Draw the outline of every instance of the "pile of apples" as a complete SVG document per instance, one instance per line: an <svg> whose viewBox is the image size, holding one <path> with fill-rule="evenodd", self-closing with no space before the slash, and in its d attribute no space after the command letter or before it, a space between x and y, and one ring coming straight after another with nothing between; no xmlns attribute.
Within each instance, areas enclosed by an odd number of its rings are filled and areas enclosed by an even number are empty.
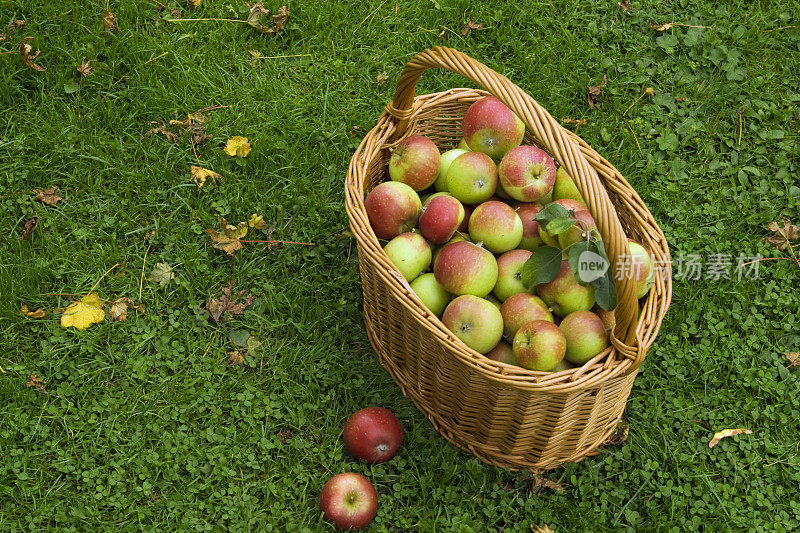
<svg viewBox="0 0 800 533"><path fill-rule="evenodd" d="M388 241L384 247L386 254L431 313L469 347L491 359L537 371L559 371L583 365L607 348L616 294L610 270L597 277L575 274L585 251L608 262L596 224L574 182L563 168L557 168L549 153L535 146L523 145L525 124L497 98L489 96L476 101L467 109L462 126L463 137L458 147L441 153L432 140L419 134L407 137L394 148L387 168L391 180L380 183L365 197L365 208L377 238ZM654 259L642 244L630 241L632 263L626 275L633 277L639 299L648 292L654 277Z"/></svg>

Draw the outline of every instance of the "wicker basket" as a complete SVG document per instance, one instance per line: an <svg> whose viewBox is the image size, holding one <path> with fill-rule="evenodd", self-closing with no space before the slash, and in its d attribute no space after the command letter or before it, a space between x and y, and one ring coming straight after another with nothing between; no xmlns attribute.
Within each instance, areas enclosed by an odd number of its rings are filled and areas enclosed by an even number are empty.
<svg viewBox="0 0 800 533"><path fill-rule="evenodd" d="M641 199L617 170L575 134L563 128L537 103L512 82L477 61L453 49L436 47L417 54L406 66L399 80L393 102L387 106L374 128L364 137L351 161L345 186L347 214L358 246L364 301L364 317L369 338L383 365L400 387L446 439L486 462L513 469L542 470L595 455L612 434L622 414L637 371L657 333L671 298L670 255L665 237ZM526 123L526 141L544 148L573 177L596 222L613 265L629 259L627 235L647 245L661 267L641 309L632 283L626 279L616 281L618 297L611 347L581 367L556 373L531 371L487 359L461 342L425 307L387 257L369 223L364 204L365 195L384 178L391 148L411 133L429 136L442 150L453 148L460 141L462 117L470 104L491 93L512 109ZM462 88L414 97L415 87L424 70L445 67L489 91Z"/></svg>

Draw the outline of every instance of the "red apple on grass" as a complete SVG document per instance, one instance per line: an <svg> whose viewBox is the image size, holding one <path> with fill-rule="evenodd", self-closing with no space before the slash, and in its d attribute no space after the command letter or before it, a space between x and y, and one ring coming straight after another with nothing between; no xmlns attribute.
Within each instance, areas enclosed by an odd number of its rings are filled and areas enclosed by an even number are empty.
<svg viewBox="0 0 800 533"><path fill-rule="evenodd" d="M396 182L401 182L406 184L416 191L420 191L432 185L438 176L440 165L440 152L432 140L420 135L412 135L399 143L392 153L389 164L389 173L392 180Z"/></svg>
<svg viewBox="0 0 800 533"><path fill-rule="evenodd" d="M345 446L351 455L373 464L381 463L393 457L399 449L403 438L402 426L396 416L390 410L380 407L370 407L359 410L350 417L343 428L343 438Z"/></svg>
<svg viewBox="0 0 800 533"><path fill-rule="evenodd" d="M407 232L396 237L384 246L384 250L392 262L398 269L407 281L411 281L430 266L432 255L430 246L420 233Z"/></svg>
<svg viewBox="0 0 800 533"><path fill-rule="evenodd" d="M490 200L479 205L472 212L469 223L469 231L471 239L475 242L482 242L487 249L495 253L501 253L515 249L522 239L523 229L522 222L516 211L507 204L499 201Z"/></svg>
<svg viewBox="0 0 800 533"><path fill-rule="evenodd" d="M566 341L563 333L554 323L542 320L537 320L528 323L518 330L513 341L513 351L521 367L531 370L549 371L564 359L566 348Z"/></svg>
<svg viewBox="0 0 800 533"><path fill-rule="evenodd" d="M447 187L450 194L465 204L477 204L487 200L495 193L498 184L497 167L490 157L480 152L467 152L456 157L449 166L446 178Z"/></svg>
<svg viewBox="0 0 800 533"><path fill-rule="evenodd" d="M486 353L496 346L502 337L503 329L503 320L499 310L491 303L485 299L470 295L464 295L456 298L445 309L442 319L443 324L458 338L470 348L482 354Z"/></svg>
<svg viewBox="0 0 800 533"><path fill-rule="evenodd" d="M635 282L637 293L637 298L642 298L648 293L655 279L654 258L644 246L633 240L629 239L629 246L631 257L631 264L620 267L622 275L630 276Z"/></svg>
<svg viewBox="0 0 800 533"><path fill-rule="evenodd" d="M537 285L537 293L556 315L564 317L574 312L591 309L595 303L594 287L579 284L567 260L563 260L556 278L552 282Z"/></svg>
<svg viewBox="0 0 800 533"><path fill-rule="evenodd" d="M541 320L553 322L554 318L547 305L541 298L527 293L520 293L510 297L502 303L500 309L504 324L504 333L508 339L513 339L518 330L523 326L533 321Z"/></svg>
<svg viewBox="0 0 800 533"><path fill-rule="evenodd" d="M448 192L446 177L447 177L447 172L453 160L457 157L469 151L468 149L455 148L455 149L449 150L440 155L440 170L434 183L434 187L437 191L444 192Z"/></svg>
<svg viewBox="0 0 800 533"><path fill-rule="evenodd" d="M497 280L498 270L497 263L493 255L487 250L467 241L462 241L447 245L439 252L433 269L436 279L444 289L456 295L463 295L467 294L483 297L490 293Z"/></svg>
<svg viewBox="0 0 800 533"><path fill-rule="evenodd" d="M566 316L558 326L564 334L566 341L566 349L565 358L568 362L578 365L582 365L610 346L608 334L600 317L590 311L577 311Z"/></svg>
<svg viewBox="0 0 800 533"><path fill-rule="evenodd" d="M543 207L537 203L518 203L515 207L516 211L522 222L523 226L523 235L518 248L533 252L545 243L539 234L540 228L539 224L534 218Z"/></svg>
<svg viewBox="0 0 800 533"><path fill-rule="evenodd" d="M325 484L320 495L320 509L323 513L324 519L333 523L335 527L341 530L357 530L366 527L375 517L377 510L377 494L371 482L361 474L350 472L336 475Z"/></svg>
<svg viewBox="0 0 800 533"><path fill-rule="evenodd" d="M427 273L419 276L410 283L411 288L422 301L425 306L437 317L441 317L446 307L452 299L452 295L448 292L437 282L433 273Z"/></svg>
<svg viewBox="0 0 800 533"><path fill-rule="evenodd" d="M485 354L486 357L492 360L518 366L518 363L516 357L513 352L512 348L508 343L501 341L490 351Z"/></svg>
<svg viewBox="0 0 800 533"><path fill-rule="evenodd" d="M392 239L400 234L411 230L416 224L421 208L420 198L412 188L402 183L389 181L379 184L368 194L365 200L365 207L370 223L378 238L387 240Z"/></svg>
<svg viewBox="0 0 800 533"><path fill-rule="evenodd" d="M575 200L586 206L586 203L570 175L566 171L563 166L557 170L555 183L553 189L553 200L568 199Z"/></svg>
<svg viewBox="0 0 800 533"><path fill-rule="evenodd" d="M526 292L527 289L521 280L521 274L523 266L532 254L530 251L517 249L506 252L497 258L498 272L498 278L492 292L501 302L513 295Z"/></svg>
<svg viewBox="0 0 800 533"><path fill-rule="evenodd" d="M519 201L526 202L539 201L552 191L556 178L556 167L551 157L543 150L537 147L528 145L523 145L512 149L504 156L498 167L499 180L503 190L511 197Z"/></svg>
<svg viewBox="0 0 800 533"><path fill-rule="evenodd" d="M507 106L494 96L488 96L478 100L469 107L463 119L462 130L464 139L471 149L484 153L498 161L510 150L520 145L524 137L525 125Z"/></svg>
<svg viewBox="0 0 800 533"><path fill-rule="evenodd" d="M434 244L445 244L453 235L462 222L465 215L464 207L457 199L444 193L443 195L432 198L425 206L419 220L419 224L420 232L425 239Z"/></svg>

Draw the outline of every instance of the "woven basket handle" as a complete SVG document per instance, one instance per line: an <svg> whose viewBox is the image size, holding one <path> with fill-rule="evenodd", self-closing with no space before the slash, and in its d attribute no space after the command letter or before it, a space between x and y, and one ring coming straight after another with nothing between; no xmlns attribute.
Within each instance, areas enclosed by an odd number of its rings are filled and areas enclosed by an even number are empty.
<svg viewBox="0 0 800 533"><path fill-rule="evenodd" d="M621 225L615 209L597 172L587 161L578 147L569 139L567 131L543 108L532 98L507 78L461 52L447 47L434 47L418 54L407 63L399 79L393 101L387 108L388 112L398 120L395 138L403 137L410 125L416 85L424 71L433 68L443 68L460 75L491 93L516 113L538 140L570 174L587 203L590 212L594 218L615 272L618 265L631 265L631 260L627 238ZM615 311L616 321L612 342L624 356L634 360L628 372L636 370L643 360L646 349L637 341L636 332L639 310L633 281L625 276L615 281L618 295L618 304Z"/></svg>

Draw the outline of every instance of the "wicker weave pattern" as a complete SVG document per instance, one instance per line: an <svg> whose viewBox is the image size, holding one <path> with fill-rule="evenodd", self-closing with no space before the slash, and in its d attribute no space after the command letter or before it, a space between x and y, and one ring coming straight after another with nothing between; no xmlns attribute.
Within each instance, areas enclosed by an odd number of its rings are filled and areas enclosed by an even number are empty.
<svg viewBox="0 0 800 533"><path fill-rule="evenodd" d="M430 314L389 260L369 224L364 205L365 194L385 178L389 149L411 132L428 136L443 150L455 147L461 136L461 119L471 103L491 92L519 115L528 128L526 141L543 147L572 175L598 225L613 264L628 260L627 235L645 244L661 264L669 265L670 257L666 239L640 198L618 171L576 135L560 126L545 110L510 81L460 52L443 47L424 51L409 62L399 80L395 98L362 141L351 162L345 187L347 213L358 245L367 332L383 366L445 438L487 462L514 469L543 469L583 458L594 453L611 434L624 409L635 375L658 331L672 294L670 271L660 272L641 310L635 298L633 285L622 279L617 283L619 298L611 347L580 368L554 373L531 371L490 360L466 347L436 317ZM490 90L458 89L414 97L414 88L423 71L436 67L447 68Z"/></svg>

